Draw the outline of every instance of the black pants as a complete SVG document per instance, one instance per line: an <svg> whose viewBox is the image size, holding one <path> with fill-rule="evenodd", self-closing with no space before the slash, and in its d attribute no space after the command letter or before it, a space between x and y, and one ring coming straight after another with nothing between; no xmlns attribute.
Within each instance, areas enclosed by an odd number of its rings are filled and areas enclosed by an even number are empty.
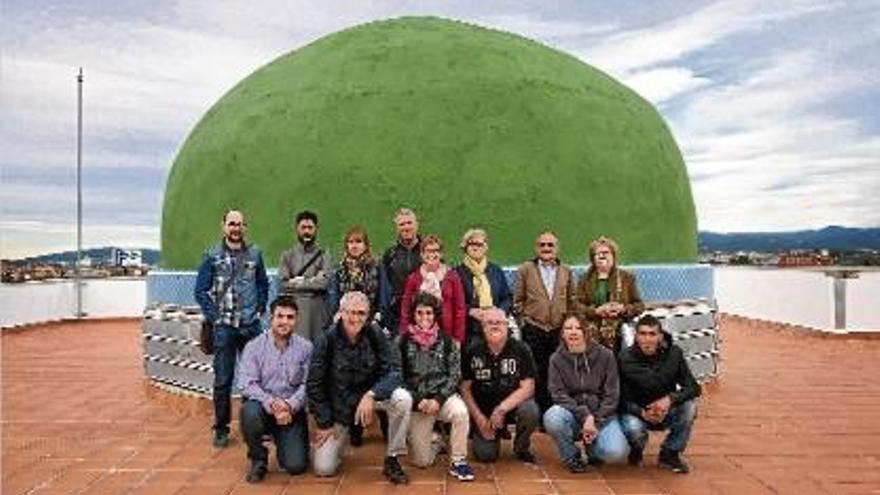
<svg viewBox="0 0 880 495"><path fill-rule="evenodd" d="M535 399L539 407L542 414L554 404L548 390L548 370L550 357L557 348L559 344L559 329L548 331L527 323L522 326L522 339L528 345L532 352L536 367L537 377L535 385Z"/></svg>

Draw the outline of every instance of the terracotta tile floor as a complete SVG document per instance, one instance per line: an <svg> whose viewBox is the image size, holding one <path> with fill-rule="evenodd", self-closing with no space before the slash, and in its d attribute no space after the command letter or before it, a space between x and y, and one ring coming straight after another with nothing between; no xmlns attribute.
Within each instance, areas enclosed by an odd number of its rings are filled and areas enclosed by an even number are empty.
<svg viewBox="0 0 880 495"><path fill-rule="evenodd" d="M508 457L496 465L475 465L478 480L467 484L448 479L441 467L425 470L407 469L414 481L405 488L386 484L380 475L381 443L373 430L363 448L347 453L345 474L333 479L318 479L311 475L291 477L273 470L262 485L253 486L241 481L247 465L243 446L236 432L231 447L215 451L209 441L210 414L207 401L169 396L143 383L139 321L47 325L2 335L2 494L231 494L368 495L391 493L468 495L607 494L880 494L880 339L827 338L727 316L723 320L723 377L706 388L688 456L693 470L687 477L664 472L653 466L660 437L651 438L647 469L640 471L624 466L611 466L583 475L572 475L561 469L549 439L539 434L535 440L540 466L521 465Z"/></svg>

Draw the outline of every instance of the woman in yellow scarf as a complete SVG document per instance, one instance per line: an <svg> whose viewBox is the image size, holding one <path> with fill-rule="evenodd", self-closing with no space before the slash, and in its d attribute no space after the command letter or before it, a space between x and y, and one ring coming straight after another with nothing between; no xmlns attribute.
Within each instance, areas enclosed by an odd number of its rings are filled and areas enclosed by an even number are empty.
<svg viewBox="0 0 880 495"><path fill-rule="evenodd" d="M469 308L466 328L467 336L465 345L469 345L475 339L482 338L482 321L485 310L494 307L501 308L506 314L510 311L511 294L506 276L503 270L497 265L488 260L489 239L485 229L473 228L465 232L459 245L465 254L462 262L456 269L462 281L465 295L465 301Z"/></svg>

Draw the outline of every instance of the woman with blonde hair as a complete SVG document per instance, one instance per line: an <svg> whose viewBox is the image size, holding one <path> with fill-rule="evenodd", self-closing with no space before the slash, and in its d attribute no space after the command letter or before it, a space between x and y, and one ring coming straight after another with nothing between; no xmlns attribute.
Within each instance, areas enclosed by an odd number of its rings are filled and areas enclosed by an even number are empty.
<svg viewBox="0 0 880 495"><path fill-rule="evenodd" d="M466 305L468 306L468 315L466 325L466 341L469 345L472 340L482 338L482 322L485 311L494 307L502 309L506 313L510 313L511 293L503 270L497 265L488 260L489 239L485 230L478 228L471 228L466 231L461 240L460 247L464 254L461 264L456 267L463 286Z"/></svg>

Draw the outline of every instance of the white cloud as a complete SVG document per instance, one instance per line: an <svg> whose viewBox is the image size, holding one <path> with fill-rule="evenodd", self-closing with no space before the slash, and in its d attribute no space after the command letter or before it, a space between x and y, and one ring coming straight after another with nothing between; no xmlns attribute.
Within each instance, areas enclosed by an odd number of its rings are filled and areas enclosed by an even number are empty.
<svg viewBox="0 0 880 495"><path fill-rule="evenodd" d="M642 96L652 102L660 104L680 95L712 83L708 78L696 76L691 70L683 67L664 67L656 69L649 69L628 74L623 82Z"/></svg>

